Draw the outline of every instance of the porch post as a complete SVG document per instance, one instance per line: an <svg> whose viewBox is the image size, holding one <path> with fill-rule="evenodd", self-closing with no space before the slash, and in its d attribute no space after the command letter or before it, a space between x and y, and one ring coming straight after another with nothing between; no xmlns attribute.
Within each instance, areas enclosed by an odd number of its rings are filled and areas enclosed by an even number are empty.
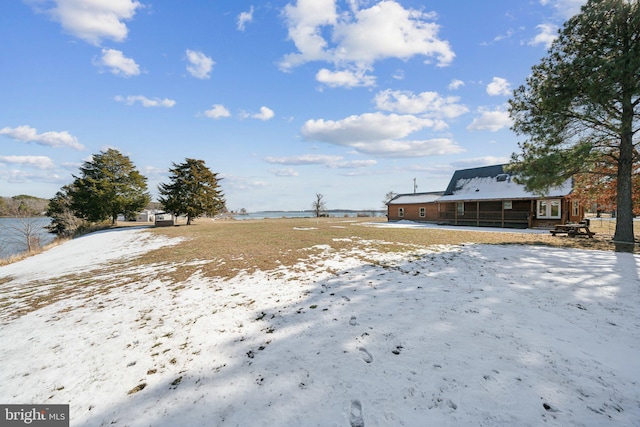
<svg viewBox="0 0 640 427"><path fill-rule="evenodd" d="M480 203L478 200L476 203L476 219L477 225L479 228L480 224L480 207Z"/></svg>
<svg viewBox="0 0 640 427"><path fill-rule="evenodd" d="M454 225L458 225L458 211L457 207L459 202L454 202Z"/></svg>

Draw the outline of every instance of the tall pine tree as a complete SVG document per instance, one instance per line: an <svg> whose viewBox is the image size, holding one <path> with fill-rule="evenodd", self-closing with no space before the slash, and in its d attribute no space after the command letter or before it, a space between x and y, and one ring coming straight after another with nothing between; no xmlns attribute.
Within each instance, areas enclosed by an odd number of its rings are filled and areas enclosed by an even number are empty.
<svg viewBox="0 0 640 427"><path fill-rule="evenodd" d="M159 200L165 210L177 216L182 215L187 215L187 225L191 224L192 219L205 215L213 216L223 211L225 207L225 199L219 185L218 173L212 173L203 160L187 158L184 163L178 164L173 163L173 167L170 170L170 184L159 184Z"/></svg>
<svg viewBox="0 0 640 427"><path fill-rule="evenodd" d="M636 146L640 112L640 11L638 0L588 0L579 13L566 22L545 58L534 67L525 85L519 87L510 101L510 113L514 121L513 129L519 134L528 136L528 140L520 144L521 153L513 155L511 169L529 190L540 193L578 173L588 171L598 162L608 160L615 171L617 219L614 241L625 243L634 243L632 189L633 164L637 156Z"/></svg>
<svg viewBox="0 0 640 427"><path fill-rule="evenodd" d="M118 214L123 214L125 218L133 216L147 205L150 200L146 182L147 178L140 174L130 159L114 149L108 149L107 151L96 154L80 168L80 176L74 176L75 180L68 190L68 194L71 199L71 207L77 216L92 222L97 222L111 219L114 225L117 221Z"/></svg>

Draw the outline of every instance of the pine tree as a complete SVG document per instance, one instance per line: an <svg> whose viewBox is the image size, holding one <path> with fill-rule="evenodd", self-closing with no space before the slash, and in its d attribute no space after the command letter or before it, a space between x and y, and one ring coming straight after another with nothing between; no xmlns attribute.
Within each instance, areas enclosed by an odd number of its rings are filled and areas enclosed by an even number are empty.
<svg viewBox="0 0 640 427"><path fill-rule="evenodd" d="M49 204L46 213L47 216L51 218L51 223L46 227L50 233L54 233L62 237L70 237L74 235L78 229L84 225L85 221L75 216L71 207L71 197L70 195L71 185L65 185L56 193L54 197L49 200Z"/></svg>
<svg viewBox="0 0 640 427"><path fill-rule="evenodd" d="M177 216L187 215L187 225L190 225L192 220L203 215L213 216L223 211L225 207L225 200L219 185L218 173L212 173L203 160L187 158L184 163L178 164L172 163L173 167L169 171L171 184L159 184L159 200L165 210Z"/></svg>
<svg viewBox="0 0 640 427"><path fill-rule="evenodd" d="M594 164L604 161L610 162L615 173L616 189L617 220L614 238L615 242L634 243L633 221L632 184L633 163L637 159L636 136L640 114L640 9L637 0L588 0L579 13L565 23L545 58L535 66L525 85L519 86L510 102L510 112L514 122L513 128L518 134L527 136L528 140L519 144L522 153L512 155L511 171L516 173L518 180L529 190L541 193L576 174L591 170Z"/></svg>
<svg viewBox="0 0 640 427"><path fill-rule="evenodd" d="M150 200L146 182L147 178L140 174L128 157L113 149L108 149L107 151L96 154L80 168L80 177L74 175L75 179L68 192L71 199L71 206L76 216L92 222L97 222L112 219L112 224L116 224L118 215L123 214L125 218L133 216L147 205Z"/></svg>

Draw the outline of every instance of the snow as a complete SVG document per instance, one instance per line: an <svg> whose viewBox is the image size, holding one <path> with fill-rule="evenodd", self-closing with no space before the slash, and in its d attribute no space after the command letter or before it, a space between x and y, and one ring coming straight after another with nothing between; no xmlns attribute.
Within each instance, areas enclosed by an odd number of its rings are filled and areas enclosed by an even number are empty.
<svg viewBox="0 0 640 427"><path fill-rule="evenodd" d="M430 203L437 201L442 195L442 193L435 194L421 193L414 194L404 194L400 195L388 202L389 205L407 204Z"/></svg>
<svg viewBox="0 0 640 427"><path fill-rule="evenodd" d="M169 283L167 275L175 265L128 266L123 260L151 248L177 243L136 229L89 235L20 262L0 268L0 287L3 297L17 288L48 292L33 284L64 279L66 286L79 288L68 297L19 317L11 316L18 300L0 306L0 364L0 401L7 403L70 403L72 426L417 426L488 426L633 426L640 420L640 258L634 254L544 247L475 245L416 247L405 253L382 253L353 236L354 249L339 251L328 245L314 247L297 265L269 271L244 272L232 279L206 278L197 271L184 283ZM85 274L103 285L100 292L84 291ZM196 268L207 260L188 261Z"/></svg>
<svg viewBox="0 0 640 427"><path fill-rule="evenodd" d="M500 200L541 198L541 197L525 190L524 186L514 182L510 177L504 181L498 181L496 177L477 177L468 179L461 179L456 182L456 189L453 194L440 197L437 201L440 202L464 201L472 200L476 201L487 200ZM549 189L544 198L559 197L564 197L571 193L572 189L572 184L571 180L567 180L560 186Z"/></svg>

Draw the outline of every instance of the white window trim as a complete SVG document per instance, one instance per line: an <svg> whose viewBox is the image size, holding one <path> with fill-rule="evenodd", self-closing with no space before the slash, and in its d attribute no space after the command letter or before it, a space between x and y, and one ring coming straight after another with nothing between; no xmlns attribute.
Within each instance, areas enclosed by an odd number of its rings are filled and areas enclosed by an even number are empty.
<svg viewBox="0 0 640 427"><path fill-rule="evenodd" d="M426 217L426 208L424 207L420 207L419 210L419 216L423 218Z"/></svg>
<svg viewBox="0 0 640 427"><path fill-rule="evenodd" d="M538 200L536 204L536 208L537 218L542 219L561 219L562 215L562 203L561 199L546 199L542 200ZM553 202L558 202L558 215L551 215L551 208ZM542 202L546 203L546 210L545 208L546 213L544 215L540 215L540 210Z"/></svg>
<svg viewBox="0 0 640 427"><path fill-rule="evenodd" d="M404 217L404 208L399 208L398 211L398 216L400 217Z"/></svg>

